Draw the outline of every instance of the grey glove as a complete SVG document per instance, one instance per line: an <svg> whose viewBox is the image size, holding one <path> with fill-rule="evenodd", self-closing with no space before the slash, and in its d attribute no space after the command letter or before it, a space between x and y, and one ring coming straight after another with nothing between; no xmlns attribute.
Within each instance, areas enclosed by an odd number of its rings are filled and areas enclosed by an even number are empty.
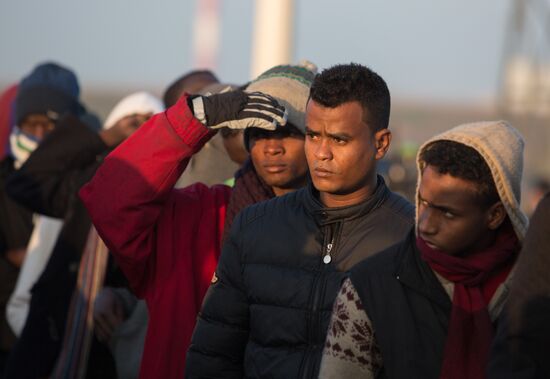
<svg viewBox="0 0 550 379"><path fill-rule="evenodd" d="M259 92L248 93L243 91L238 90L207 96L199 96L192 99L190 105L196 118L209 128L214 129L225 127L232 129L243 129L251 127L262 128L268 130L275 130L278 125L285 125L288 116L284 106L280 105L273 97Z"/></svg>

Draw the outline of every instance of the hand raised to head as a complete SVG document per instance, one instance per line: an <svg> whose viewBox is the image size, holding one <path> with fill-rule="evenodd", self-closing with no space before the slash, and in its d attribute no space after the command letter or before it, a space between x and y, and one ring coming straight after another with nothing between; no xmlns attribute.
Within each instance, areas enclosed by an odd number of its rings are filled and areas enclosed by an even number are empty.
<svg viewBox="0 0 550 379"><path fill-rule="evenodd" d="M245 129L251 127L262 128L268 130L275 130L278 125L286 125L287 113L285 108L281 105L272 97L263 93L257 92L248 93L243 91L232 91L208 96L199 96L192 99L191 102L195 117L206 126L212 129L218 129L224 127L232 129Z"/></svg>

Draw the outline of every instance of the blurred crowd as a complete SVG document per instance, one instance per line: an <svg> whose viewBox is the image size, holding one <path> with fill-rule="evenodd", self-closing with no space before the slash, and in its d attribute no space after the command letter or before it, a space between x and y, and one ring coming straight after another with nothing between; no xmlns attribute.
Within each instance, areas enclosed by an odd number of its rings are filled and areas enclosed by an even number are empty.
<svg viewBox="0 0 550 379"><path fill-rule="evenodd" d="M102 121L81 101L79 80L73 70L55 62L42 62L0 95L0 378L447 378L549 378L550 366L545 354L550 338L549 226L550 186L543 178L534 182L522 204L524 139L507 121L480 121L455 126L421 144L392 147L390 88L376 72L358 63L337 64L320 72L313 62L274 66L246 84L222 81L210 70L189 71L166 86L161 100L145 90L125 95Z"/></svg>

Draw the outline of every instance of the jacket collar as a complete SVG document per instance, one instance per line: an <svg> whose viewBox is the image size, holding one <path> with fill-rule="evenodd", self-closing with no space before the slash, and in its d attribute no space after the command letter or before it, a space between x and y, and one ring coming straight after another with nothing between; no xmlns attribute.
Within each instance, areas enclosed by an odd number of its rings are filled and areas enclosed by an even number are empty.
<svg viewBox="0 0 550 379"><path fill-rule="evenodd" d="M325 207L321 202L319 198L319 193L310 181L305 189L305 198L304 200L307 211L311 214L318 225L322 226L340 221L347 221L364 216L380 206L389 196L390 192L382 177L378 175L376 188L373 194L367 199L361 203L345 207L331 208Z"/></svg>
<svg viewBox="0 0 550 379"><path fill-rule="evenodd" d="M412 228L406 240L401 245L398 257L397 269L395 274L397 279L404 285L408 287L442 306L450 311L452 305L451 300L443 288L442 285L430 268L420 257L420 253L416 246L415 239L416 241L415 230L416 229Z"/></svg>

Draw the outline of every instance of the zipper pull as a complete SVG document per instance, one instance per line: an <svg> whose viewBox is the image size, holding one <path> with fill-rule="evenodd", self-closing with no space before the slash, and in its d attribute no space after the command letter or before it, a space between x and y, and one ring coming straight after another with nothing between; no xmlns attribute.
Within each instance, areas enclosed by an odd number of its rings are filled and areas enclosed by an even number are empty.
<svg viewBox="0 0 550 379"><path fill-rule="evenodd" d="M330 263L332 259L330 253L333 247L333 243L332 242L328 244L327 243L326 253L323 258L323 262L324 264L328 264Z"/></svg>

